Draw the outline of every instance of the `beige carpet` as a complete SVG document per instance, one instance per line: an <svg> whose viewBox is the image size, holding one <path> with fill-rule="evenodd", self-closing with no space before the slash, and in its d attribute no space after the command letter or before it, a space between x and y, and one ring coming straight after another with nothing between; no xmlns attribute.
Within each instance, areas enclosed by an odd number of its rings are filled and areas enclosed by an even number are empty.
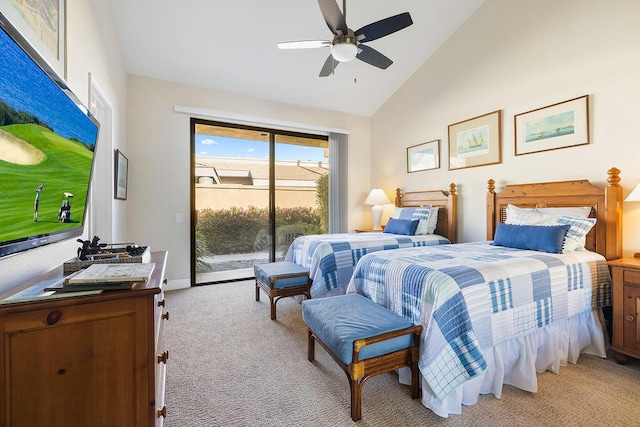
<svg viewBox="0 0 640 427"><path fill-rule="evenodd" d="M268 299L263 293L260 302L256 302L253 280L166 292L166 298L170 319L165 328L165 342L170 354L167 370L166 398L167 416L166 427L232 426L351 426L348 383L345 374L320 346L316 346L316 362L307 361L307 335L299 304L291 297L278 302L278 321L270 321ZM395 373L383 374L372 378L364 385L360 426L500 426L504 425L517 426L640 426L640 362L634 360L626 365L619 365L612 360L583 355L577 364L561 368L559 376L551 373L538 374L540 392L532 394L505 385L501 400L489 395L481 396L478 404L463 408L462 414L445 419L439 417L410 397L409 387L399 384Z"/></svg>

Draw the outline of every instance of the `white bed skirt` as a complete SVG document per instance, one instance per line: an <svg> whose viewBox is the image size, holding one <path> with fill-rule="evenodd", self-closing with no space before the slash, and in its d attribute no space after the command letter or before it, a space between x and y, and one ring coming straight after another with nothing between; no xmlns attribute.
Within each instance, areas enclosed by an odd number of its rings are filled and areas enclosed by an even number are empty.
<svg viewBox="0 0 640 427"><path fill-rule="evenodd" d="M593 354L606 359L606 349L604 331L604 318L600 309L577 315L549 326L527 336L513 339L482 351L487 363L487 369L483 374L468 381L454 390L443 400L438 399L424 379L421 379L422 393L422 404L441 417L447 418L451 414L461 414L463 404L469 406L477 403L480 394L492 394L497 398L501 398L503 384L508 384L526 391L534 392L538 390L536 373L548 370L557 374L560 366L566 366L567 362L576 363L581 353ZM400 383L410 384L410 372L408 368L403 368L399 371Z"/></svg>

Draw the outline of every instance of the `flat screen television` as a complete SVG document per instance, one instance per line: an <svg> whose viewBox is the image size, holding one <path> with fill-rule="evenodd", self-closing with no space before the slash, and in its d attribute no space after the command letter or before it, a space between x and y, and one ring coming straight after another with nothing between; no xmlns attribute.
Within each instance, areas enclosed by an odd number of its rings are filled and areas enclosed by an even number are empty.
<svg viewBox="0 0 640 427"><path fill-rule="evenodd" d="M98 122L78 100L64 82L0 12L0 257L81 235L85 222L99 126Z"/></svg>

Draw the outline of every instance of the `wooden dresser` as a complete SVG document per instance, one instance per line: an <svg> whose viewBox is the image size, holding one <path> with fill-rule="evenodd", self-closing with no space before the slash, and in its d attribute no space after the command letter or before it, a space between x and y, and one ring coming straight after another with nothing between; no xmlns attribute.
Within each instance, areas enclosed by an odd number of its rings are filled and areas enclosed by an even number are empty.
<svg viewBox="0 0 640 427"><path fill-rule="evenodd" d="M613 286L612 294L613 304L613 335L611 349L615 351L614 358L619 363L626 363L629 356L640 358L640 322L638 318L640 314L640 258L623 258L608 262L611 270Z"/></svg>
<svg viewBox="0 0 640 427"><path fill-rule="evenodd" d="M0 427L147 426L162 426L166 415L164 399L166 365L168 356L163 343L163 322L170 317L164 308L165 304L163 289L167 252L152 252L151 259L156 265L151 278L145 286L131 290L104 292L98 295L72 296L0 304ZM55 270L0 297L2 299L43 282L62 278L62 267Z"/></svg>

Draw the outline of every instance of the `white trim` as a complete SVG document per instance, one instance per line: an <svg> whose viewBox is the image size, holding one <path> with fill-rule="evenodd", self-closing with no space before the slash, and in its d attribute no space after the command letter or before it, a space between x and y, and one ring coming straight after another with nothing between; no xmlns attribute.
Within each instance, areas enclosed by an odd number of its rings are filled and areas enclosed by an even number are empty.
<svg viewBox="0 0 640 427"><path fill-rule="evenodd" d="M196 116L200 118L219 120L240 124L253 125L261 125L271 127L276 127L282 130L301 131L325 135L332 133L350 134L350 130L341 128L328 127L275 119L228 112L226 111L175 105L174 112Z"/></svg>

